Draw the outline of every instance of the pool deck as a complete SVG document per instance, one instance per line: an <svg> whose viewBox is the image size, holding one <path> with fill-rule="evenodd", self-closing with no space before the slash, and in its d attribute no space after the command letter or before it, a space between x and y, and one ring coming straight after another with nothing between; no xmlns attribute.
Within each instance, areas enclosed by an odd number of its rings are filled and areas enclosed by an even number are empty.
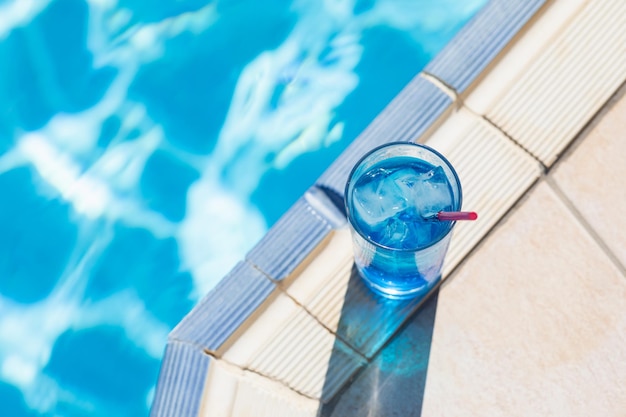
<svg viewBox="0 0 626 417"><path fill-rule="evenodd" d="M626 3L622 0L492 0L414 80L406 87L215 289L171 332L152 409L151 417L190 416L496 416L507 415L618 416L626 410L626 207L626 83ZM426 301L388 301L368 292L354 271L350 236L342 209L341 194L351 167L370 148L390 141L416 141L437 148L456 167L464 189L464 209L478 211L479 221L457 224L444 269L443 282Z"/></svg>

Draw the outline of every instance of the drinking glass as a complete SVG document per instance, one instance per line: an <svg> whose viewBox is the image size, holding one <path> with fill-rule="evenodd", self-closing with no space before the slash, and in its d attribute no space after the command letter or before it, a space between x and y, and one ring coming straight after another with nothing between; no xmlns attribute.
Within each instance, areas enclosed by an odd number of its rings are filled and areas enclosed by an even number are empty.
<svg viewBox="0 0 626 417"><path fill-rule="evenodd" d="M443 261L448 248L455 221L439 220L436 213L460 211L462 203L462 189L457 174L448 160L437 151L425 145L403 142L387 144L374 149L365 155L352 170L345 189L345 203L352 236L356 267L367 285L376 292L390 298L400 299L416 297L425 294L440 280Z"/></svg>

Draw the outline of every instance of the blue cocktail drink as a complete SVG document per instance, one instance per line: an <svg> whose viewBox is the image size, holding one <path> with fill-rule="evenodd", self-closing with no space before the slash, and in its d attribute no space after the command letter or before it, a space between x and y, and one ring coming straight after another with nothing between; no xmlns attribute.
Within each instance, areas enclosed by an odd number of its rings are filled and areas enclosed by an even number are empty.
<svg viewBox="0 0 626 417"><path fill-rule="evenodd" d="M354 243L356 265L367 285L375 291L392 298L408 298L424 294L435 285L440 278L442 265L449 243L454 221L442 221L437 218L438 212L452 212L460 210L462 199L461 186L454 169L444 157L432 149L425 146L411 143L393 143L373 150L360 161L351 173L346 189L346 205Z"/></svg>

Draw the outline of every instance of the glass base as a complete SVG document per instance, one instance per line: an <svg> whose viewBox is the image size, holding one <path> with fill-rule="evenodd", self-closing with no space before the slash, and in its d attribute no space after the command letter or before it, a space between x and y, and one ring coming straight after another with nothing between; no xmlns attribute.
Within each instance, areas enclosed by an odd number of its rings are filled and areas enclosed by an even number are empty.
<svg viewBox="0 0 626 417"><path fill-rule="evenodd" d="M426 295L440 280L440 276L430 282L423 281L422 285L414 287L402 287L382 285L372 280L361 270L359 270L359 275L368 288L374 292L386 298L396 300L404 300L411 299Z"/></svg>

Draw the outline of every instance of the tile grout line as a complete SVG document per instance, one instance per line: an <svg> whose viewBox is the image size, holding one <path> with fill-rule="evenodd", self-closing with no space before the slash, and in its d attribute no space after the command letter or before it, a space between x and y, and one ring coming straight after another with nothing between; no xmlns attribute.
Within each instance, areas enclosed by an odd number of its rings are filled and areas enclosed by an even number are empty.
<svg viewBox="0 0 626 417"><path fill-rule="evenodd" d="M460 103L459 97L460 97L458 93L455 88L448 84L444 81L435 75L425 71L421 71L419 75L420 76L438 88L445 94L451 98L454 104L456 103Z"/></svg>
<svg viewBox="0 0 626 417"><path fill-rule="evenodd" d="M212 357L214 357L210 350L205 347L201 344L197 342L192 341L176 337L169 337L166 341L166 347L170 342L175 343L182 345L191 347L195 349L200 353L207 354Z"/></svg>
<svg viewBox="0 0 626 417"><path fill-rule="evenodd" d="M277 286L280 291L289 298L301 308L305 313L311 317L320 325L332 335L340 341L356 354L360 359L364 360L366 364L369 364L371 361L362 353L348 341L321 321L317 316L304 305L302 304L290 294L286 290L283 286L279 284Z"/></svg>
<svg viewBox="0 0 626 417"><path fill-rule="evenodd" d="M507 221L512 217L519 208L522 203L537 186L543 178L543 175L539 175L533 181L506 210L497 220L470 249L465 256L460 259L455 266L450 269L442 281L442 285L443 285L456 274L471 257L475 253L479 250L486 241Z"/></svg>
<svg viewBox="0 0 626 417"><path fill-rule="evenodd" d="M518 141L510 135L503 129L485 115L480 115L470 108L464 105L464 108L471 112L471 113L485 121L488 124L495 129L506 138L532 158L541 166L543 174L547 172L548 168L544 162L536 155L524 146Z"/></svg>
<svg viewBox="0 0 626 417"><path fill-rule="evenodd" d="M453 99L453 103L456 107L458 109L462 108L466 110L474 116L485 121L489 125L496 130L531 157L541 166L544 173L549 169L543 161L537 156L525 147L489 118L485 115L481 115L466 105L461 95L451 86L433 74L423 71L420 75L425 79L432 83L448 96Z"/></svg>
<svg viewBox="0 0 626 417"><path fill-rule="evenodd" d="M257 270L267 279L275 285L275 289L288 298L304 311L305 313L332 335L343 343L359 357L365 361L367 364L371 361L367 357L341 336L330 328L324 323L303 304L301 303L290 294L287 291L285 287L282 283L284 280L275 280L264 271L254 264L250 263L253 268Z"/></svg>
<svg viewBox="0 0 626 417"><path fill-rule="evenodd" d="M304 397L317 401L323 401L319 399L300 391L277 378L264 374L247 366L241 366L224 358L223 356L217 356L215 352L205 347L198 343L176 338L170 338L167 343L173 342L192 347L199 353L203 354L217 361L224 363L231 367L244 372L249 372L276 383ZM363 367L358 367L354 374Z"/></svg>
<svg viewBox="0 0 626 417"><path fill-rule="evenodd" d="M618 98L626 93L626 79L611 95L598 110L593 113L592 115L573 137L561 150L552 164L548 168L545 175L549 175L559 164L559 162L575 151L576 147L579 146L595 127L600 123L602 119L610 109L617 102Z"/></svg>
<svg viewBox="0 0 626 417"><path fill-rule="evenodd" d="M478 249L497 228L502 224L504 220L510 217L519 204L529 193L547 174L549 169L540 158L535 155L522 145L486 116L481 115L466 105L461 95L457 92L455 88L445 82L435 75L424 71L421 71L420 76L433 84L453 100L453 105L457 110L462 108L468 111L476 119L481 120L497 132L507 140L511 142L538 163L541 169L540 174L507 209L503 215L494 223L462 258L457 263L447 274L446 278L439 283L444 285L462 266Z"/></svg>
<svg viewBox="0 0 626 417"><path fill-rule="evenodd" d="M312 400L317 401L321 401L321 400L297 390L278 378L267 375L246 366L240 366L222 357L215 356L212 352L205 348L202 352L206 355L231 367L244 372L249 372L263 378L267 380L275 383L297 394Z"/></svg>
<svg viewBox="0 0 626 417"><path fill-rule="evenodd" d="M558 185L554 179L549 175L545 175L544 178L546 182L555 193L557 196L579 223L591 237L610 260L621 273L624 278L626 278L626 268L596 231Z"/></svg>

